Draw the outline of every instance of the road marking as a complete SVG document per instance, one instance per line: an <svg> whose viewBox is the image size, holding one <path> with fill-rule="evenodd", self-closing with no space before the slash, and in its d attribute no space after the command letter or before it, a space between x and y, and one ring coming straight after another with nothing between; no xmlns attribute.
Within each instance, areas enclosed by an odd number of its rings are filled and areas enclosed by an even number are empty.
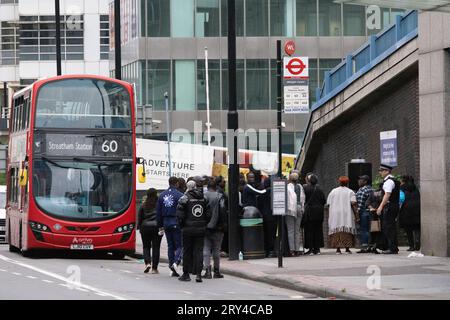
<svg viewBox="0 0 450 320"><path fill-rule="evenodd" d="M1 272L8 272L6 270L0 269Z"/></svg>
<svg viewBox="0 0 450 320"><path fill-rule="evenodd" d="M84 284L80 282L76 282L74 281L54 273L23 263L9 258L2 255L0 255L0 259L6 262L24 267L34 271L59 280L67 283L72 285L76 287L81 287L85 289L111 297L118 300L126 300L126 298L110 293L108 293L94 287Z"/></svg>
<svg viewBox="0 0 450 320"><path fill-rule="evenodd" d="M186 291L182 291L186 294L192 295L192 292Z"/></svg>
<svg viewBox="0 0 450 320"><path fill-rule="evenodd" d="M69 288L71 287L67 284L63 284L61 283L57 285L65 287Z"/></svg>
<svg viewBox="0 0 450 320"><path fill-rule="evenodd" d="M95 293L96 295L104 297L105 296L107 295L100 293Z"/></svg>
<svg viewBox="0 0 450 320"><path fill-rule="evenodd" d="M304 297L300 295L293 295L295 296L290 296L290 298L295 299L304 299Z"/></svg>
<svg viewBox="0 0 450 320"><path fill-rule="evenodd" d="M74 289L85 292L89 292L90 291L82 288L77 287Z"/></svg>
<svg viewBox="0 0 450 320"><path fill-rule="evenodd" d="M30 276L26 276L27 278L32 279L37 279L37 277L32 276L28 275Z"/></svg>
<svg viewBox="0 0 450 320"><path fill-rule="evenodd" d="M112 272L112 270L110 269L103 269L109 272Z"/></svg>
<svg viewBox="0 0 450 320"><path fill-rule="evenodd" d="M12 274L19 276L23 275L21 273L13 272L12 273Z"/></svg>
<svg viewBox="0 0 450 320"><path fill-rule="evenodd" d="M119 270L119 271L130 274L134 272L132 272L127 270Z"/></svg>
<svg viewBox="0 0 450 320"><path fill-rule="evenodd" d="M41 281L48 283L54 283L54 281L44 279Z"/></svg>

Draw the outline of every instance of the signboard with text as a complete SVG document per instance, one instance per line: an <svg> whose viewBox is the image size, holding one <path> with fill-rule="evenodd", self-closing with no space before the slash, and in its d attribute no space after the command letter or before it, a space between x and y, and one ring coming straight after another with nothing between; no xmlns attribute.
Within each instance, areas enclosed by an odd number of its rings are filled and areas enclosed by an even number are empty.
<svg viewBox="0 0 450 320"><path fill-rule="evenodd" d="M393 130L389 131L380 132L380 163L395 167L398 165L397 139L397 130Z"/></svg>
<svg viewBox="0 0 450 320"><path fill-rule="evenodd" d="M287 185L286 180L280 179L273 179L272 182L272 205L273 215L286 215L287 207Z"/></svg>
<svg viewBox="0 0 450 320"><path fill-rule="evenodd" d="M309 113L309 68L308 66L309 62L308 57L284 57L283 69L284 87L284 113Z"/></svg>
<svg viewBox="0 0 450 320"><path fill-rule="evenodd" d="M145 139L136 139L136 147L137 157L142 157L144 160L146 176L146 183L140 183L137 181L137 190L146 190L151 187L160 190L168 188L169 170L169 165L173 166L172 167L172 176L181 177L185 179L196 176L211 175L214 161L214 149L210 147L201 145L178 143L170 142L171 152L171 160L169 164L168 150L168 145L166 141L151 140Z"/></svg>

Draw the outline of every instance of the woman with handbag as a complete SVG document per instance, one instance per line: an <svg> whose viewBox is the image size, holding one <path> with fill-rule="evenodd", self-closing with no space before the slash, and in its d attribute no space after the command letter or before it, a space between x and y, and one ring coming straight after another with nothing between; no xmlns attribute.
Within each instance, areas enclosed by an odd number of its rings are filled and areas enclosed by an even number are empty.
<svg viewBox="0 0 450 320"><path fill-rule="evenodd" d="M370 230L370 239L369 246L367 252L372 253L379 254L377 248L384 250L382 241L383 241L382 237L381 228L381 218L377 215L376 211L378 207L381 202L381 191L379 190L377 191L372 191L368 198L366 202L366 207L368 208L371 215Z"/></svg>
<svg viewBox="0 0 450 320"><path fill-rule="evenodd" d="M324 194L317 184L318 180L317 176L313 174L308 174L306 178L307 183L304 187L305 197L305 203L301 226L304 230L305 241L304 246L308 250L304 255L320 254L320 248L324 247L323 230L324 210L324 206L326 202L326 199Z"/></svg>

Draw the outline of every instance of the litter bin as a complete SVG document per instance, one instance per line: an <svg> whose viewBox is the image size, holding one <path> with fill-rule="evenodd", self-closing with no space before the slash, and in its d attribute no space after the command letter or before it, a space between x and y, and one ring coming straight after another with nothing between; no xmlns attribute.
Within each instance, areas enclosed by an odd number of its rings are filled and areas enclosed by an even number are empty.
<svg viewBox="0 0 450 320"><path fill-rule="evenodd" d="M242 252L245 259L256 259L265 258L264 242L264 238L263 221L262 215L256 207L248 206L243 208L243 214L240 220L241 231L242 237Z"/></svg>

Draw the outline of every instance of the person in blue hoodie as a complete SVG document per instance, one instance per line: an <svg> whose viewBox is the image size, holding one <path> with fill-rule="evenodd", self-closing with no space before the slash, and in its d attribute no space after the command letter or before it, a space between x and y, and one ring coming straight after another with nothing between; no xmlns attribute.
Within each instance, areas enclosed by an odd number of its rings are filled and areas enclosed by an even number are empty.
<svg viewBox="0 0 450 320"><path fill-rule="evenodd" d="M169 267L172 270L171 277L179 277L178 267L182 259L182 241L181 230L179 226L176 213L179 199L184 195L178 190L178 178L174 177L169 177L169 188L165 191L161 193L158 199L156 210L157 210L158 227L165 232L168 247Z"/></svg>

